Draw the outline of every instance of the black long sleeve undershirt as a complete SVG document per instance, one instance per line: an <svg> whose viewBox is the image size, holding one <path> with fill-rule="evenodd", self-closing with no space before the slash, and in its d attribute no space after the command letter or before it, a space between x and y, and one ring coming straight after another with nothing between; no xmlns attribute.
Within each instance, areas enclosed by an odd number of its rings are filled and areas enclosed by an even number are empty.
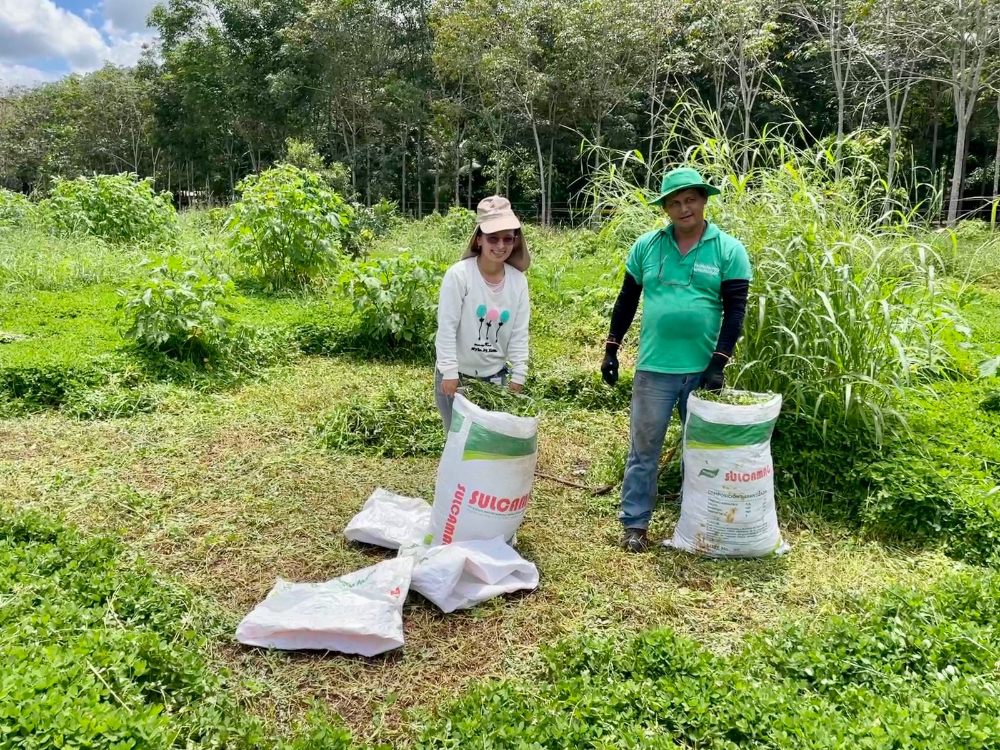
<svg viewBox="0 0 1000 750"><path fill-rule="evenodd" d="M609 339L620 344L633 321L639 304L642 288L630 273L625 272L623 284L618 296L612 313L610 326Z"/></svg>
<svg viewBox="0 0 1000 750"><path fill-rule="evenodd" d="M715 351L724 354L727 358L731 357L736 344L741 334L746 310L749 288L749 281L745 279L734 279L721 282L721 294L723 309L723 318L717 345Z"/></svg>

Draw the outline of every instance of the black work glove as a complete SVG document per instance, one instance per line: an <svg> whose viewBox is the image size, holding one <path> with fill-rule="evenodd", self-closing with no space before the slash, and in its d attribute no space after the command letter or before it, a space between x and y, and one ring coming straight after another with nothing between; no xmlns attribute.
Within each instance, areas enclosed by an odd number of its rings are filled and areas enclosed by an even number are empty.
<svg viewBox="0 0 1000 750"><path fill-rule="evenodd" d="M712 356L708 366L702 375L701 384L701 388L710 391L720 391L724 385L724 368L728 362L728 358L721 354L716 352Z"/></svg>
<svg viewBox="0 0 1000 750"><path fill-rule="evenodd" d="M608 343L606 346L605 356L601 366L601 371L604 382L611 386L615 386L619 378L619 364L617 354L618 348L617 344Z"/></svg>

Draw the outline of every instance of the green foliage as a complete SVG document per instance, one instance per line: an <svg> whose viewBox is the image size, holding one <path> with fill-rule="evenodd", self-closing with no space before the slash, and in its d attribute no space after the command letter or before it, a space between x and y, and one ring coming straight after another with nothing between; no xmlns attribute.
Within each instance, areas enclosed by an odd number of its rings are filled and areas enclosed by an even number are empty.
<svg viewBox="0 0 1000 750"><path fill-rule="evenodd" d="M374 347L383 345L428 352L436 329L437 292L444 269L437 263L405 253L399 255L356 263L348 267L340 279L340 286L353 305L359 321L358 338Z"/></svg>
<svg viewBox="0 0 1000 750"><path fill-rule="evenodd" d="M0 230L20 226L25 220L32 208L31 202L23 195L0 187Z"/></svg>
<svg viewBox="0 0 1000 750"><path fill-rule="evenodd" d="M346 198L351 198L354 192L351 180L350 168L339 162L335 162L328 167L323 157L316 149L312 142L288 138L285 143L286 152L281 162L320 175L331 189L337 194Z"/></svg>
<svg viewBox="0 0 1000 750"><path fill-rule="evenodd" d="M141 265L147 276L137 287L121 294L127 330L126 337L146 350L159 352L178 359L202 364L219 360L226 348L227 330L231 322L226 313L234 289L230 278L203 262L190 260L177 254L163 258L147 259Z"/></svg>
<svg viewBox="0 0 1000 750"><path fill-rule="evenodd" d="M63 291L98 285L123 283L133 272L133 266L141 256L135 247L110 244L95 237L57 237L44 232L37 226L38 222L28 222L16 231L0 233L0 290L19 290L23 292L32 290Z"/></svg>
<svg viewBox="0 0 1000 750"><path fill-rule="evenodd" d="M115 243L121 243L150 240L163 236L176 226L176 213L169 193L155 193L151 179L139 179L136 175L123 173L115 175L98 175L70 180L56 179L49 198L40 202L38 211L48 225L59 234L87 234Z"/></svg>
<svg viewBox="0 0 1000 750"><path fill-rule="evenodd" d="M116 367L121 340L115 317L116 294L112 288L92 287L82 291L0 294L0 331L6 332L0 347L0 393L22 402L29 409L59 406L73 393L105 383L107 371Z"/></svg>
<svg viewBox="0 0 1000 750"><path fill-rule="evenodd" d="M72 393L63 405L62 413L81 420L105 420L126 418L156 411L163 402L165 392L163 388L155 386L123 388L117 385L82 389L77 393Z"/></svg>
<svg viewBox="0 0 1000 750"><path fill-rule="evenodd" d="M992 412L1000 412L1000 391L993 391L979 402L979 408L985 411Z"/></svg>
<svg viewBox="0 0 1000 750"><path fill-rule="evenodd" d="M5 398L18 400L29 409L61 406L72 393L89 390L102 384L106 379L105 370L94 364L69 365L59 362L42 362L9 365L0 367L0 392Z"/></svg>
<svg viewBox="0 0 1000 750"><path fill-rule="evenodd" d="M544 368L529 380L529 391L535 398L556 405L596 410L606 410L615 411L628 409L631 401L632 372L623 372L618 382L613 388L605 385L598 370L552 369Z"/></svg>
<svg viewBox="0 0 1000 750"><path fill-rule="evenodd" d="M0 513L0 588L5 592L0 627L0 750L47 750L54 747L84 747L96 750L119 750L126 747L247 749L276 746L257 719L251 719L228 691L229 675L206 657L208 637L221 637L223 625L200 615L191 596L125 555L110 539L88 539L39 515ZM349 736L331 725L325 732L318 716L308 730L324 741L314 746L333 750L350 748Z"/></svg>
<svg viewBox="0 0 1000 750"><path fill-rule="evenodd" d="M830 425L822 432L813 421L792 415L783 416L778 423L772 445L775 460L777 493L781 502L851 524L878 538L904 544L941 546L949 555L972 563L996 564L1000 547L1000 453L1000 419L995 414L975 410L981 388L975 385L956 384L932 397L911 396L905 414L911 432L890 438L880 445L869 439L860 439L857 431L845 425Z"/></svg>
<svg viewBox="0 0 1000 750"><path fill-rule="evenodd" d="M459 206L451 206L443 218L443 225L445 234L449 240L460 243L468 242L477 224L476 212Z"/></svg>
<svg viewBox="0 0 1000 750"><path fill-rule="evenodd" d="M232 206L226 228L231 246L240 258L267 287L273 290L307 286L317 280L320 275L336 265L351 240L350 228L353 211L343 198L331 189L321 175L287 164L283 164L243 180L238 187L242 199Z"/></svg>
<svg viewBox="0 0 1000 750"><path fill-rule="evenodd" d="M358 232L368 230L375 239L384 236L401 224L402 220L396 203L383 198L369 208L359 203L355 205L355 224Z"/></svg>
<svg viewBox="0 0 1000 750"><path fill-rule="evenodd" d="M394 458L439 455L444 445L443 425L434 405L432 388L422 388L409 384L389 386L373 395L355 395L340 404L323 416L317 428L318 436L323 445L334 452Z"/></svg>
<svg viewBox="0 0 1000 750"><path fill-rule="evenodd" d="M722 657L669 630L654 630L631 640L594 636L574 639L546 652L544 673L537 680L493 682L472 687L425 728L415 745L420 749L458 747L524 748L610 747L625 748L779 748L906 747L933 750L993 747L1000 696L994 688L997 650L1000 645L1000 576L977 572L956 573L922 590L894 590L871 602L847 603L847 613L821 619L818 624L791 624L749 639L740 652Z"/></svg>
<svg viewBox="0 0 1000 750"><path fill-rule="evenodd" d="M488 411L503 412L517 416L530 417L537 417L539 412L539 405L536 400L526 393L516 394L507 387L500 387L483 381L472 379L466 379L461 382L460 393L472 403L479 407Z"/></svg>

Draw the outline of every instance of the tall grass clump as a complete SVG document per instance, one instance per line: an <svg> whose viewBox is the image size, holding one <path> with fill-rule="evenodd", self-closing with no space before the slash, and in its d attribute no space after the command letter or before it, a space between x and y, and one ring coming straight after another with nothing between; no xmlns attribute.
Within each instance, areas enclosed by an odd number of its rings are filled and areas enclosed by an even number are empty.
<svg viewBox="0 0 1000 750"><path fill-rule="evenodd" d="M863 155L836 162L829 148L799 148L787 132L772 128L748 144L729 140L717 116L696 105L682 103L670 120L685 123L685 128L667 131L662 147L650 161L635 152L616 154L598 150L604 162L589 195L592 215L603 220L602 234L618 242L622 258L633 239L663 221L659 209L650 204L662 173L682 162L695 167L723 192L709 202L709 217L748 246L754 273L743 338L729 377L742 388L783 393L789 411L824 426L835 421L857 425L880 442L886 430L899 428L898 389L958 370L955 354L964 330L955 306L938 281L940 261L931 244L916 239L907 229L917 216L917 209L887 200L878 188L879 170Z"/></svg>

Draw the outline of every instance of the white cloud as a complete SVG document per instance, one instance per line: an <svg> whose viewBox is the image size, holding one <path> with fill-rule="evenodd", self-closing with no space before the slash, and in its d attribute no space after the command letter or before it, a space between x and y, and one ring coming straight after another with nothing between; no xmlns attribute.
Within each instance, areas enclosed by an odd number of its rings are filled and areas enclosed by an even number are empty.
<svg viewBox="0 0 1000 750"><path fill-rule="evenodd" d="M131 66L136 64L147 46L154 45L157 36L152 33L132 33L127 35L113 37L106 56L107 61L120 66Z"/></svg>
<svg viewBox="0 0 1000 750"><path fill-rule="evenodd" d="M163 0L102 0L100 8L106 22L105 29L109 34L116 35L124 33L141 32L147 29L147 18L154 7Z"/></svg>
<svg viewBox="0 0 1000 750"><path fill-rule="evenodd" d="M22 86L31 87L60 78L63 74L58 72L44 71L34 67L17 64L0 63L0 91L9 87Z"/></svg>
<svg viewBox="0 0 1000 750"><path fill-rule="evenodd" d="M107 52L107 46L99 31L91 26L78 15L57 7L52 0L0 0L0 60L15 63L22 63L46 57L64 58L74 69L86 70L99 66Z"/></svg>

